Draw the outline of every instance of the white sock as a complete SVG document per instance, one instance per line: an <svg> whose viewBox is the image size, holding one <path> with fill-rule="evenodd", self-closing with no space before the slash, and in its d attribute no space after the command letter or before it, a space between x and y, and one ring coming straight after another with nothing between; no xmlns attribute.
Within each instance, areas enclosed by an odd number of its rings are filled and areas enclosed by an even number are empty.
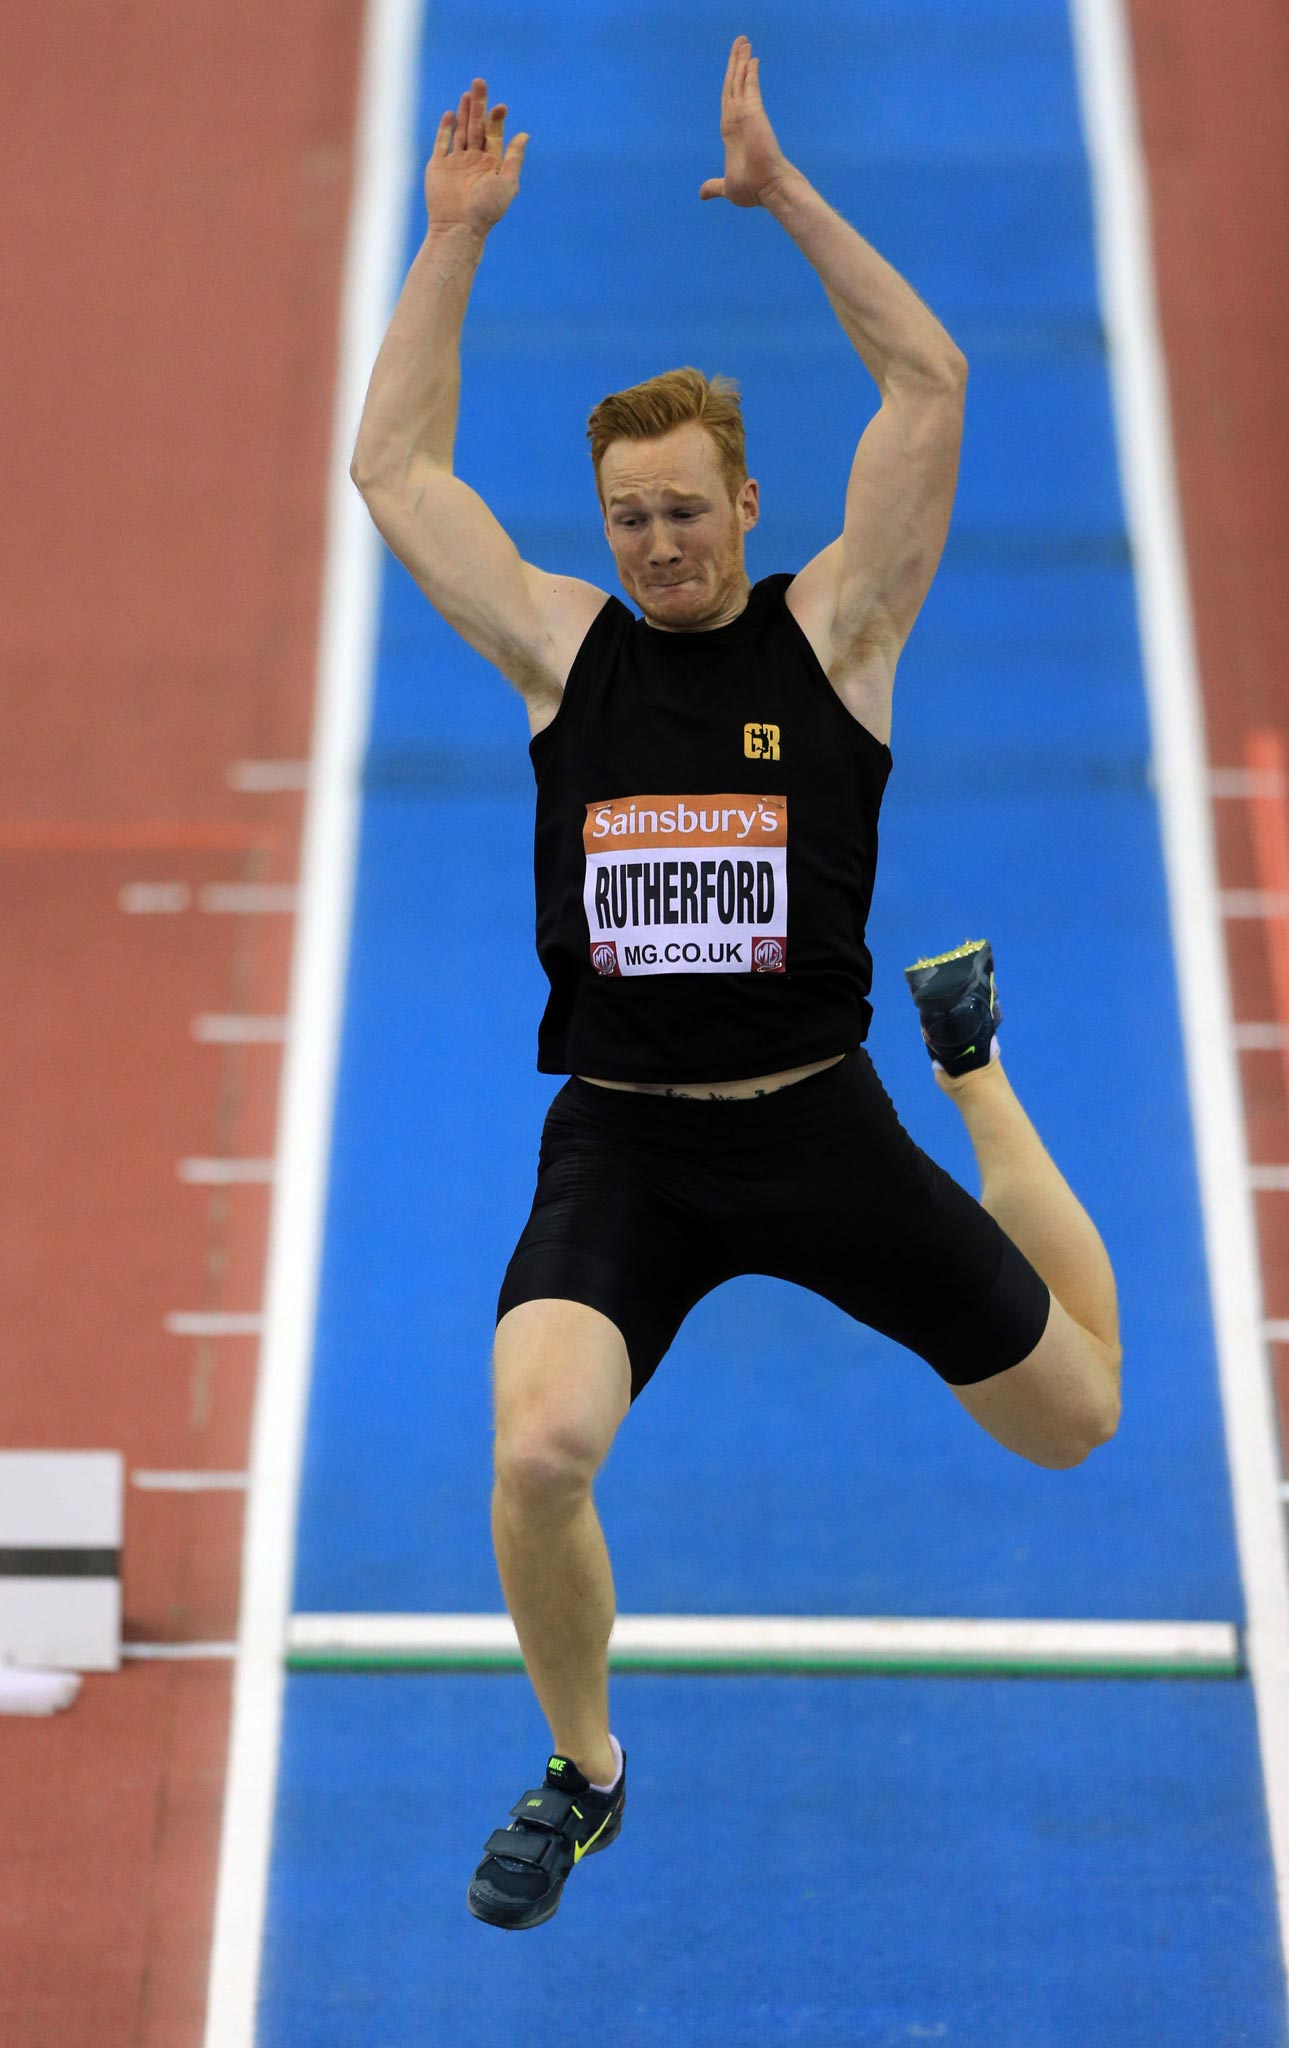
<svg viewBox="0 0 1289 2048"><path fill-rule="evenodd" d="M591 1788L601 1793L609 1793L615 1788L621 1776L623 1761L623 1754L616 1736L610 1733L610 1741L613 1750L615 1770L614 1777L611 1783L606 1785L598 1785L589 1780Z"/></svg>

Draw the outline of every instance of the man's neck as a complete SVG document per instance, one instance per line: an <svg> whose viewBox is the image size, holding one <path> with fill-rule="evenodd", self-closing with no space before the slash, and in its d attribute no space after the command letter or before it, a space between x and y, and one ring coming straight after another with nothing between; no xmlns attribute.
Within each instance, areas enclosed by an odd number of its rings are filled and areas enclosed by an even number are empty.
<svg viewBox="0 0 1289 2048"><path fill-rule="evenodd" d="M742 593L742 601L728 616L682 627L658 624L644 616L643 622L653 630L673 635L690 636L706 631L712 631L734 622L745 611L750 600L750 584Z"/></svg>

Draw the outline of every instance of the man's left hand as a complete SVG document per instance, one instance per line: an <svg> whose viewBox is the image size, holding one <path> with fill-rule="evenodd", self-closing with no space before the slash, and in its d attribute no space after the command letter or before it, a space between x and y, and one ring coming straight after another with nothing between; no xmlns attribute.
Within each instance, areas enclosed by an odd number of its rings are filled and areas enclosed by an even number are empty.
<svg viewBox="0 0 1289 2048"><path fill-rule="evenodd" d="M749 38L739 35L732 46L722 94L720 132L725 145L725 176L704 181L699 198L725 197L740 208L758 206L793 168L782 152L764 110L759 87L759 59L752 57Z"/></svg>

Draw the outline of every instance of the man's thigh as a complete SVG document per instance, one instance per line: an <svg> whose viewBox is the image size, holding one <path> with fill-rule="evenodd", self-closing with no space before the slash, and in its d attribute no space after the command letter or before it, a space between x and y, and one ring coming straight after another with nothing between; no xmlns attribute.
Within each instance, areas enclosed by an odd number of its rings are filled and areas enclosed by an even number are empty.
<svg viewBox="0 0 1289 2048"><path fill-rule="evenodd" d="M612 1112L568 1101L562 1090L547 1113L531 1210L501 1281L496 1318L499 1333L519 1307L538 1300L559 1300L599 1314L625 1347L633 1400L651 1378L689 1311L725 1274L703 1215L703 1160L693 1161L683 1148L641 1144L638 1136L615 1125ZM549 1367L558 1385L558 1359Z"/></svg>

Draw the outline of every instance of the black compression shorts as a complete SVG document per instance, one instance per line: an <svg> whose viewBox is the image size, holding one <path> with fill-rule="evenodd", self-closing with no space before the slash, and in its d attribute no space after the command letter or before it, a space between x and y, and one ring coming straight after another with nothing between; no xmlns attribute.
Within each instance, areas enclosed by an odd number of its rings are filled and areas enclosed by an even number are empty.
<svg viewBox="0 0 1289 2048"><path fill-rule="evenodd" d="M495 1320L523 1301L551 1297L581 1301L612 1319L627 1343L633 1401L651 1377L695 1303L725 1281L750 1272L782 1278L817 1292L851 1316L918 1353L952 1386L989 1378L1028 1357L1046 1328L1051 1298L1046 1284L992 1217L908 1136L862 1045L834 1065L764 1096L730 1100L654 1096L596 1086L572 1075L553 1098L544 1121L533 1207L503 1277Z"/></svg>

